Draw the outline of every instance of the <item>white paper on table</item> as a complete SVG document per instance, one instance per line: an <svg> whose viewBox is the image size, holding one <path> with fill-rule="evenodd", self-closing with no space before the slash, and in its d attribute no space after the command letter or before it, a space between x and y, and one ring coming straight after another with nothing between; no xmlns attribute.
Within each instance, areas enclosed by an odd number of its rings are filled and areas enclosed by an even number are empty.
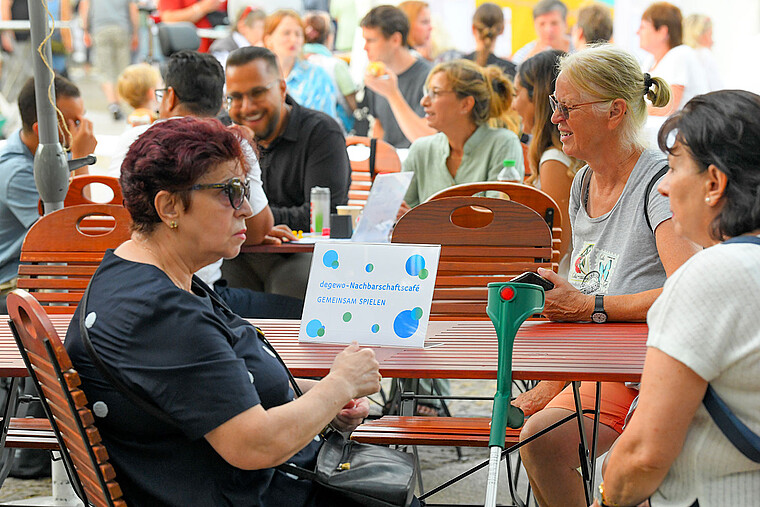
<svg viewBox="0 0 760 507"><path fill-rule="evenodd" d="M397 347L401 349L425 347L430 309L440 253L440 245L403 245L325 242L317 242L314 249L299 333L299 341L346 344L356 341L363 346Z"/></svg>
<svg viewBox="0 0 760 507"><path fill-rule="evenodd" d="M413 177L414 172L379 174L375 179L366 203L364 207L356 230L351 239L358 242L388 242L391 230L395 222L398 211Z"/></svg>

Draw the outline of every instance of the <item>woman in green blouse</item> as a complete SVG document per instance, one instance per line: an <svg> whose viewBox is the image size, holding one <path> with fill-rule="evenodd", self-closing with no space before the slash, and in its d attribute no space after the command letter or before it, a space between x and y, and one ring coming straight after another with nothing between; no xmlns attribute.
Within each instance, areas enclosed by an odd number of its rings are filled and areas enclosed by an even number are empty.
<svg viewBox="0 0 760 507"><path fill-rule="evenodd" d="M490 128L487 122L493 118L498 118L510 108L513 92L508 79L499 68L492 66L483 68L468 60L456 60L436 65L426 79L425 94L421 100L427 124L439 132L433 135L420 138L413 142L403 166L403 171L411 171L415 174L404 201L410 207L416 206L438 191L457 184L484 181L495 181L506 160L514 160L517 171L513 178L522 182L524 175L523 155L519 138L512 132L503 128Z"/></svg>

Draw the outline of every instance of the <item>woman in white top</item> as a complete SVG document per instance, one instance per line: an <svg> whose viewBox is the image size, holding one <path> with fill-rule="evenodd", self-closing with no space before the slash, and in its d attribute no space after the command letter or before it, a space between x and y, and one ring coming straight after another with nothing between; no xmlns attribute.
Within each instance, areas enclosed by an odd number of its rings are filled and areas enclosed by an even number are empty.
<svg viewBox="0 0 760 507"><path fill-rule="evenodd" d="M642 16L640 28L637 32L640 38L640 47L653 55L654 61L647 71L653 76L662 77L671 87L671 101L664 107L648 106L649 114L655 116L669 116L674 112L682 108L685 103L696 95L708 92L707 82L701 66L693 50L682 43L682 16L679 8L666 2L658 2L649 6Z"/></svg>
<svg viewBox="0 0 760 507"><path fill-rule="evenodd" d="M760 433L760 326L756 317L760 311L760 244L753 244L760 234L760 145L755 141L760 137L760 96L745 91L725 90L693 98L681 112L667 120L659 134L659 148L669 153L670 170L658 188L669 200L676 232L706 248L682 265L666 282L662 293L648 313L649 337L638 406L626 429L607 458L599 505L636 505L649 497L651 506L755 506L760 496L760 465L745 457L722 433L702 404L708 383L733 412L752 432Z"/></svg>
<svg viewBox="0 0 760 507"><path fill-rule="evenodd" d="M718 64L712 52L713 40L712 36L713 34L712 22L710 18L702 14L692 14L685 18L683 24L683 43L694 49L706 77L709 91L715 91L725 88Z"/></svg>
<svg viewBox="0 0 760 507"><path fill-rule="evenodd" d="M571 227L567 215L572 181L581 163L563 152L558 129L551 121L552 111L547 97L553 93L556 79L559 72L557 61L565 53L558 50L546 50L528 59L522 63L515 78L515 98L512 106L522 118L524 131L532 135L528 156L531 172L526 182L540 189L552 197L558 204L563 215L560 259L564 258L571 240Z"/></svg>

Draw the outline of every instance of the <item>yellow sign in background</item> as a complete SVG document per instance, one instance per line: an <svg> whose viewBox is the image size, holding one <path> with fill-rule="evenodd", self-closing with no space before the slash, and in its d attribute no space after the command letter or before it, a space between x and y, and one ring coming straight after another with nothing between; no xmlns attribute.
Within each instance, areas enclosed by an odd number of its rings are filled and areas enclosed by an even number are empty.
<svg viewBox="0 0 760 507"><path fill-rule="evenodd" d="M532 10L539 1L521 0L491 0L491 2L503 7L507 7L511 9L512 13L512 47L514 52L537 37L534 27L533 21ZM569 11L567 20L568 30L575 24L577 12L578 8L586 4L591 3L587 0L563 0ZM485 2L488 0L476 0L476 7ZM601 2L609 6L609 2Z"/></svg>

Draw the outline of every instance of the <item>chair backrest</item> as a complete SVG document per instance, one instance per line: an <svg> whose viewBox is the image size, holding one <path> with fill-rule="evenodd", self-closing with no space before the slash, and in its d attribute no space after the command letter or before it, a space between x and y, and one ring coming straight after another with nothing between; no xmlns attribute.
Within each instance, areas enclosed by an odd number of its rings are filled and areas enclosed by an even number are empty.
<svg viewBox="0 0 760 507"><path fill-rule="evenodd" d="M351 168L351 185L349 189L349 205L365 206L374 177L378 174L397 172L401 172L401 162L393 146L383 140L357 136L348 136L346 142ZM350 149L355 146L366 149Z"/></svg>
<svg viewBox="0 0 760 507"><path fill-rule="evenodd" d="M491 282L506 282L524 271L534 271L539 267L557 270L557 265L552 263L552 241L550 229L543 218L530 208L512 201L480 197L452 197L437 199L423 203L406 213L395 226L392 237L392 243L409 243L438 244L442 246L431 311L431 320L487 320L486 307L488 298L487 284ZM491 218L489 224L472 226L467 216L473 213L486 214Z"/></svg>
<svg viewBox="0 0 760 507"><path fill-rule="evenodd" d="M122 205L123 197L119 181L118 179L110 176L100 175L88 174L73 177L70 181L67 193L64 199L64 207L87 204L99 204L97 203ZM89 188L89 193L97 192L96 185L103 185L109 188L112 196L108 201L100 202L93 200L86 194L85 189ZM43 206L41 200L38 206L39 215L43 215Z"/></svg>
<svg viewBox="0 0 760 507"><path fill-rule="evenodd" d="M563 213L554 199L542 191L532 186L510 182L488 181L456 185L442 190L429 197L428 201L446 197L459 197L472 196L481 192L496 191L501 192L506 199L519 203L532 209L543 217L552 230L553 248L555 252L552 258L554 262L559 262L560 252L566 245L562 245ZM477 215L472 219L477 221Z"/></svg>
<svg viewBox="0 0 760 507"><path fill-rule="evenodd" d="M13 332L19 349L40 396L43 407L54 431L59 444L63 462L75 491L85 505L126 507L120 487L115 479L115 472L108 460L108 454L102 442L84 393L79 387L81 383L78 373L74 370L70 359L53 326L41 305L26 291L16 290L8 295L7 304Z"/></svg>
<svg viewBox="0 0 760 507"><path fill-rule="evenodd" d="M158 35L160 47L163 55L168 58L172 54L181 50L198 50L201 43L201 39L197 34L195 24L188 22L175 22L169 23L163 22L158 24Z"/></svg>
<svg viewBox="0 0 760 507"><path fill-rule="evenodd" d="M99 204L75 206L61 209L40 218L29 230L22 245L19 272L18 287L33 292L38 301L44 305L48 313L73 313L90 279L101 262L106 249L115 248L130 238L130 215L123 206Z"/></svg>

